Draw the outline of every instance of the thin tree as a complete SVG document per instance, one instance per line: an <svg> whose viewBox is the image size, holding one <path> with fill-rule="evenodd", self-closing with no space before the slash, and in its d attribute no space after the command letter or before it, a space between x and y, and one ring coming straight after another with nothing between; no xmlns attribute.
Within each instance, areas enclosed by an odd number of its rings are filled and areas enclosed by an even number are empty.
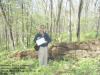
<svg viewBox="0 0 100 75"><path fill-rule="evenodd" d="M9 22L10 19L7 19L7 17L3 6L1 0L0 1L0 5L1 11L4 17L6 24L6 25L8 28L8 30L10 38L12 44L12 48L15 49L15 46L13 37L11 24ZM9 10L8 8L8 12L9 13ZM8 14L8 16L10 15Z"/></svg>
<svg viewBox="0 0 100 75"><path fill-rule="evenodd" d="M58 12L56 24L56 28L55 41L56 41L57 34L58 30L59 21L60 19L61 11L63 0L60 0L60 1L58 5Z"/></svg>
<svg viewBox="0 0 100 75"><path fill-rule="evenodd" d="M50 0L51 6L51 21L50 32L51 32L50 37L52 37L52 28L53 30L52 26L52 22L53 16L52 18L53 10L53 2L54 1Z"/></svg>
<svg viewBox="0 0 100 75"><path fill-rule="evenodd" d="M80 21L82 8L83 4L83 0L80 0L78 12L78 22L77 31L76 36L77 34L77 40L80 41Z"/></svg>
<svg viewBox="0 0 100 75"><path fill-rule="evenodd" d="M22 1L22 7L21 5L22 11L22 41L24 44L24 30L25 32L24 27L23 17L24 11L24 7L23 0Z"/></svg>
<svg viewBox="0 0 100 75"><path fill-rule="evenodd" d="M99 8L99 12L98 10L99 14L99 15L96 28L96 33L95 38L99 37L98 36L99 29L100 25L100 6Z"/></svg>
<svg viewBox="0 0 100 75"><path fill-rule="evenodd" d="M72 40L71 27L71 0L69 0L70 13L69 20L70 18L69 22L68 27L68 41L71 42Z"/></svg>

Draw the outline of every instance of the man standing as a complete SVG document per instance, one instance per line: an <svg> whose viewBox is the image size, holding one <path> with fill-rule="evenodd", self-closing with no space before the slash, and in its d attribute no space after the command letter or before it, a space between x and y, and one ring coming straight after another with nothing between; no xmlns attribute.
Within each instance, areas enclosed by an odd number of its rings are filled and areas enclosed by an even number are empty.
<svg viewBox="0 0 100 75"><path fill-rule="evenodd" d="M49 36L48 35L44 30L44 25L41 25L40 28L40 32L35 35L34 41L36 44L36 40L41 39L39 38L44 38L46 42L41 45L40 46L38 53L39 65L39 66L43 65L47 65L48 59L48 51L47 47L49 42L51 41Z"/></svg>

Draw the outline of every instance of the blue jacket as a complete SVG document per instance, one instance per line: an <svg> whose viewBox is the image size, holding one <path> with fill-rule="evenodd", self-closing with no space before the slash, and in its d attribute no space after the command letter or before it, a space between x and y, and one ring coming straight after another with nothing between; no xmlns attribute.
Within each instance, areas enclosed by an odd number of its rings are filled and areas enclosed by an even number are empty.
<svg viewBox="0 0 100 75"><path fill-rule="evenodd" d="M41 47L45 47L49 45L48 44L51 40L47 33L46 34L45 32L43 37L41 33L40 35L40 32L36 34L34 40L35 44L38 37L40 37L40 38L44 37L44 38L48 43L40 45Z"/></svg>

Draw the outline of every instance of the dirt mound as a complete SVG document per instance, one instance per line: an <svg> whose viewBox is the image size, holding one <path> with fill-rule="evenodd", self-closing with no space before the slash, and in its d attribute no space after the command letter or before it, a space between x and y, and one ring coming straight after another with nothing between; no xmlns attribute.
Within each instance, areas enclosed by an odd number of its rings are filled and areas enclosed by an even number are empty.
<svg viewBox="0 0 100 75"><path fill-rule="evenodd" d="M10 58L16 57L18 59L27 58L25 59L32 58L37 58L38 57L38 53L36 51L32 50L26 50L28 51L25 50L23 51L18 51L14 53L11 53L11 55L9 55L9 59Z"/></svg>
<svg viewBox="0 0 100 75"><path fill-rule="evenodd" d="M64 43L66 42L60 43L56 43L49 48L49 55L51 55L53 59L58 58L62 58L63 57L68 58L69 56L74 57L75 56L88 57L86 56L94 57L100 55L100 38L92 40L88 40L81 42L76 42Z"/></svg>
<svg viewBox="0 0 100 75"><path fill-rule="evenodd" d="M64 43L66 42L60 43L56 43L48 48L49 52L48 50L49 54L49 58L51 59L62 58L60 59L64 58L73 57L75 56L86 57L90 56L88 57L95 57L99 55L100 55L100 38L97 39L84 41L82 42L76 42ZM17 57L18 59L27 58L31 58L29 57L36 58L38 57L38 52L34 50L26 50L28 51L24 50L26 51L18 51L15 53L14 53L8 57L11 57L9 58Z"/></svg>

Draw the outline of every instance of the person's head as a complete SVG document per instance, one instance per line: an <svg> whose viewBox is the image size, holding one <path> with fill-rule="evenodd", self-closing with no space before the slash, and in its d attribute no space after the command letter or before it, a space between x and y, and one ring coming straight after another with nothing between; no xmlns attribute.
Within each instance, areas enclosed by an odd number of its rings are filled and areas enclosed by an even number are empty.
<svg viewBox="0 0 100 75"><path fill-rule="evenodd" d="M41 25L40 28L40 32L42 32L43 33L45 28L44 25Z"/></svg>

